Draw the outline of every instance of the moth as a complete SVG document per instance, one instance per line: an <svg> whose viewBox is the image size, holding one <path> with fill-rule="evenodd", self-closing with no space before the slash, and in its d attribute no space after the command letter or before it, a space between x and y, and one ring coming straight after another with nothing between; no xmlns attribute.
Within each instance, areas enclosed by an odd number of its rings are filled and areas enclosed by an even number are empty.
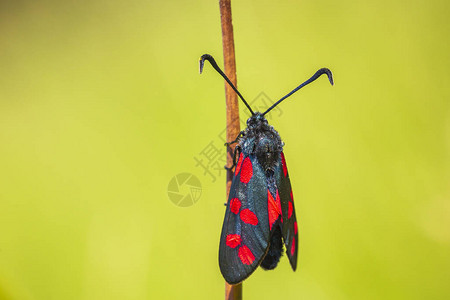
<svg viewBox="0 0 450 300"><path fill-rule="evenodd" d="M291 185L283 149L284 144L278 132L270 125L264 116L280 103L300 89L325 74L333 86L333 77L331 71L327 68L321 68L309 79L300 85L276 102L264 112L254 112L241 94L218 66L213 57L207 53L200 57L200 73L202 73L205 60L210 62L212 66L227 82L233 89L251 113L251 117L247 121L247 126L229 145L237 143L233 157L233 164L230 169L235 168L226 209L220 240L219 253L219 263L221 272L226 281L231 284L236 284L242 281L252 274L259 265L266 270L271 270L276 267L284 251L283 246L292 268L295 272L297 266L298 246L298 226L295 211Z"/></svg>

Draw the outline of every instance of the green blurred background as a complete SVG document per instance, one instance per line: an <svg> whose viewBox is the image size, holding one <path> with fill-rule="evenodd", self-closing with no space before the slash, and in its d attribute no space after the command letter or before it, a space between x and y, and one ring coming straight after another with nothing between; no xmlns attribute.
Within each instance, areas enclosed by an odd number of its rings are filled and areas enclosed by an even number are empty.
<svg viewBox="0 0 450 300"><path fill-rule="evenodd" d="M205 52L214 55L222 67L223 63L218 1L0 1L0 299L222 299L224 284L218 265L218 243L224 213L225 191L224 171L214 181L194 160L211 142L220 146L219 137L225 125L224 82L208 64L203 75L198 74L198 57ZM275 101L325 65L335 73L334 88L323 77L282 104L269 120L282 135L293 187L300 230L300 267L294 274L285 257L274 272L257 271L244 284L244 299L450 299L450 72L450 5L448 1L259 1L234 1L233 10L239 89L250 101L262 92ZM170 179L182 172L192 173L202 182L202 196L195 205L184 208L172 204L166 192Z"/></svg>

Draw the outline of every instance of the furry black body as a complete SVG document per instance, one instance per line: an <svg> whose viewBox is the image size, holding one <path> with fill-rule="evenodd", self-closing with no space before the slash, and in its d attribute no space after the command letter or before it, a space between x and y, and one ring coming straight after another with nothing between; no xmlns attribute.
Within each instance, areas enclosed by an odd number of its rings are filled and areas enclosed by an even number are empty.
<svg viewBox="0 0 450 300"><path fill-rule="evenodd" d="M247 128L242 133L242 137L238 139L238 147L242 150L244 154L251 155L255 155L259 164L262 166L264 171L274 171L276 165L278 161L284 145L277 131L272 127L261 113L257 112L247 120Z"/></svg>
<svg viewBox="0 0 450 300"><path fill-rule="evenodd" d="M280 156L284 145L278 132L269 124L267 120L260 112L257 112L247 120L247 128L241 132L242 137L238 137L238 144L235 151L242 151L245 158L252 156L256 157L256 161L262 166L267 184L268 189L272 194L276 194L277 187L274 173L276 169L282 167L278 164L281 162ZM282 240L281 227L277 226L271 236L268 250L260 265L264 269L269 270L274 269L277 265L283 253L283 245Z"/></svg>

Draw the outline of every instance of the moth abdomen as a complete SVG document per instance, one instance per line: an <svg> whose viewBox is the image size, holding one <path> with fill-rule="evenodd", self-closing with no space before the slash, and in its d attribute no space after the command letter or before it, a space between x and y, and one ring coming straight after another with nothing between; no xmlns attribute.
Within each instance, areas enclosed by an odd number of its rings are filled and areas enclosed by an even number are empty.
<svg viewBox="0 0 450 300"><path fill-rule="evenodd" d="M278 224L274 230L273 234L271 238L269 248L267 253L260 265L262 268L266 270L270 270L274 269L277 265L283 253L283 249L282 236L281 228Z"/></svg>

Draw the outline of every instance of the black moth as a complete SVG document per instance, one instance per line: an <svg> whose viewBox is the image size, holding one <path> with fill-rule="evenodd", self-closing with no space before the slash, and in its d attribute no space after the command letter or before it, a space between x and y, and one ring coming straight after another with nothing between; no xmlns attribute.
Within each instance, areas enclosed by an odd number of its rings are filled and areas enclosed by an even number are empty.
<svg viewBox="0 0 450 300"><path fill-rule="evenodd" d="M284 96L263 113L253 111L236 88L218 66L212 56L205 53L200 59L200 73L202 72L205 60L209 61L216 71L227 81L250 111L252 115L247 121L247 128L240 132L236 140L228 144L237 143L234 154L234 164L235 170L231 186L220 240L219 257L220 270L226 281L231 284L236 284L242 281L252 274L259 265L267 271L276 267L283 252L283 241L285 246L287 255L293 270L296 271L298 250L298 230L290 181L283 152L283 143L277 131L269 124L264 115L285 99L304 86L314 81L323 74L327 75L330 82L333 86L332 72L326 68L320 69L309 79Z"/></svg>

